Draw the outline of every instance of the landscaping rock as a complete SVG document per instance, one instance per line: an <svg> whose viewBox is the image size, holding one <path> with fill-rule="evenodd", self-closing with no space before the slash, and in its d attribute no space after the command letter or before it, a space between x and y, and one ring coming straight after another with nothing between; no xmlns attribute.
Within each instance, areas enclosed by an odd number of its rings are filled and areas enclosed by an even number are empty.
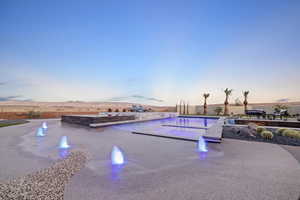
<svg viewBox="0 0 300 200"><path fill-rule="evenodd" d="M0 183L0 199L11 200L16 200L14 199L23 200L41 200L39 199L48 200L63 200L65 186L71 177L79 170L84 167L86 161L86 157L84 153L80 152L72 152L67 158L58 162L52 166L46 169L41 170L35 173L27 175L24 177L14 179L6 183Z"/></svg>
<svg viewBox="0 0 300 200"><path fill-rule="evenodd" d="M287 145L300 146L300 137L299 139L294 137L282 136L278 131L278 129L272 128L267 128L263 131L271 132L273 135L272 137L270 133L267 134L263 134L264 136L256 133L258 132L254 129L254 125L253 127L246 126L242 127L238 126L225 126L222 133L222 137L227 138L237 139L253 141L265 142L279 144Z"/></svg>
<svg viewBox="0 0 300 200"><path fill-rule="evenodd" d="M239 130L238 135L242 136L243 137L256 137L256 129L255 129L252 127L247 126L249 127L244 127Z"/></svg>

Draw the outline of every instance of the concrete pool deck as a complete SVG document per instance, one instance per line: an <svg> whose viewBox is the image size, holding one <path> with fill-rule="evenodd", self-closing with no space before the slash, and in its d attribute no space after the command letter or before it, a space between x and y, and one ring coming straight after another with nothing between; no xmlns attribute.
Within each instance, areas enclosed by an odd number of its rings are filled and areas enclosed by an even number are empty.
<svg viewBox="0 0 300 200"><path fill-rule="evenodd" d="M225 199L250 200L254 199L277 200L297 200L300 194L300 164L290 153L279 145L226 139L220 144L208 144L208 154L199 154L196 150L196 142L175 140L131 134L130 132L112 127L97 129L92 129L70 125L61 124L59 120L47 120L49 129L46 137L41 141L37 141L34 135L36 130L43 122L34 120L27 124L0 128L0 178L1 182L13 178L22 176L50 166L59 157L57 147L58 139L63 135L67 135L73 150L82 150L90 154L86 167L77 173L66 186L64 198L77 200L86 199L120 199L125 200L144 199L148 200L157 199L182 199L221 200ZM117 145L125 152L126 164L120 168L112 168L109 163L109 155L113 145ZM293 147L294 152L300 151L300 147Z"/></svg>

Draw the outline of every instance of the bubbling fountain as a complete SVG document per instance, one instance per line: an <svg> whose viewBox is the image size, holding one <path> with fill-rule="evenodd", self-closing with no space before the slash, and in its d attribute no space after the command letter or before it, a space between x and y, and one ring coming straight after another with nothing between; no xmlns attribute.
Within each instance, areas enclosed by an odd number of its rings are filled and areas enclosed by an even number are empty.
<svg viewBox="0 0 300 200"><path fill-rule="evenodd" d="M42 128L45 129L49 128L48 127L46 122L43 122L42 124Z"/></svg>
<svg viewBox="0 0 300 200"><path fill-rule="evenodd" d="M117 146L113 146L113 148L111 154L111 159L112 165L120 165L124 164L124 157L123 153Z"/></svg>
<svg viewBox="0 0 300 200"><path fill-rule="evenodd" d="M67 139L67 136L62 136L60 141L59 148L62 149L66 149L70 148L70 144L69 146Z"/></svg>
<svg viewBox="0 0 300 200"><path fill-rule="evenodd" d="M40 137L44 137L45 136L43 128L38 128L36 135L36 136Z"/></svg>
<svg viewBox="0 0 300 200"><path fill-rule="evenodd" d="M207 148L205 138L204 140L203 136L200 136L198 142L198 151L201 152L207 152L208 151Z"/></svg>

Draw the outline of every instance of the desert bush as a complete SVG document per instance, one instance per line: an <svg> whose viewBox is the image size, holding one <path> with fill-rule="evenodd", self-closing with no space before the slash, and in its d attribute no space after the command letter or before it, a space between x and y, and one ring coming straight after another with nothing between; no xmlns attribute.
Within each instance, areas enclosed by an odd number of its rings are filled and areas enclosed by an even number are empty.
<svg viewBox="0 0 300 200"><path fill-rule="evenodd" d="M256 131L257 129L257 133L260 133L258 134L263 133L261 132L268 130L266 128L262 127L257 127Z"/></svg>
<svg viewBox="0 0 300 200"><path fill-rule="evenodd" d="M260 135L265 139L272 139L273 137L273 133L271 131L265 130L261 132Z"/></svg>
<svg viewBox="0 0 300 200"><path fill-rule="evenodd" d="M287 129L283 131L282 135L288 137L300 139L300 131L298 131L291 129Z"/></svg>
<svg viewBox="0 0 300 200"><path fill-rule="evenodd" d="M279 135L284 136L283 133L285 131L290 129L284 128L280 128L276 130L276 133Z"/></svg>
<svg viewBox="0 0 300 200"><path fill-rule="evenodd" d="M223 108L221 107L216 107L214 110L214 112L218 115L219 115L223 112Z"/></svg>
<svg viewBox="0 0 300 200"><path fill-rule="evenodd" d="M41 113L40 112L30 111L27 113L27 117L31 119L34 118L40 118L41 117Z"/></svg>

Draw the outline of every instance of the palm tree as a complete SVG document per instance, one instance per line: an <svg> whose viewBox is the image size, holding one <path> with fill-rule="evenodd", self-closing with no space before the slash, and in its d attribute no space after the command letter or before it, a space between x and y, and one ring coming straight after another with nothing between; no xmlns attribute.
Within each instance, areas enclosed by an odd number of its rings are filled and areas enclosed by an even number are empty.
<svg viewBox="0 0 300 200"><path fill-rule="evenodd" d="M209 93L205 93L203 94L204 100L204 113L202 114L206 115L207 113L207 98L211 95Z"/></svg>
<svg viewBox="0 0 300 200"><path fill-rule="evenodd" d="M243 93L244 99L244 103L243 101L244 107L244 109L246 113L248 103L248 99L249 91L244 91Z"/></svg>
<svg viewBox="0 0 300 200"><path fill-rule="evenodd" d="M230 94L231 95L233 90L231 89L226 88L224 91L224 92L226 96L226 98L224 104L224 115L229 115L229 110L228 108L229 102L228 103L229 98Z"/></svg>
<svg viewBox="0 0 300 200"><path fill-rule="evenodd" d="M180 100L179 107L179 113L181 116L182 112L182 100Z"/></svg>

